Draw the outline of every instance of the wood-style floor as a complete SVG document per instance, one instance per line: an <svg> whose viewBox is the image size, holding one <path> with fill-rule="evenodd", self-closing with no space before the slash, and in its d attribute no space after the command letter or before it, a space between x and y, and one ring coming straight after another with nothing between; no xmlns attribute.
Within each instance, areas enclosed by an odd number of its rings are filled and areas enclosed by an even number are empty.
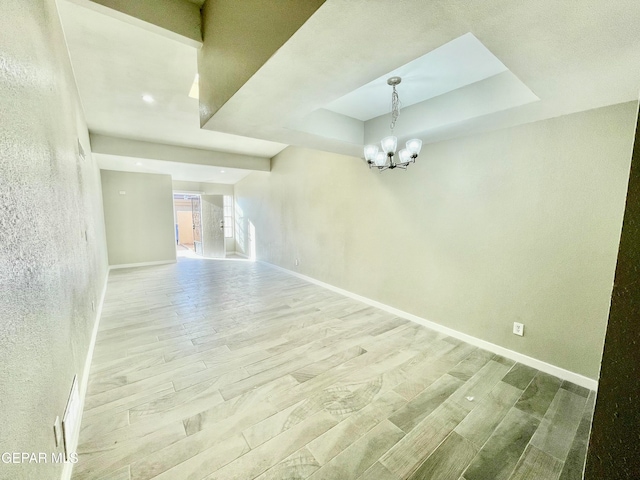
<svg viewBox="0 0 640 480"><path fill-rule="evenodd" d="M241 479L417 480L581 479L595 393L332 292L262 264L243 261L181 258L176 264L111 272L91 370L74 479Z"/></svg>

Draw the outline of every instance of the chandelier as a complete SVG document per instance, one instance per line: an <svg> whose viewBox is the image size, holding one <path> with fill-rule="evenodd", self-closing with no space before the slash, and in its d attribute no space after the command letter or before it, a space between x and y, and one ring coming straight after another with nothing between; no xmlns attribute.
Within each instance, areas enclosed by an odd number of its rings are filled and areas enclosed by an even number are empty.
<svg viewBox="0 0 640 480"><path fill-rule="evenodd" d="M391 121L390 125L391 135L380 140L382 152L377 145L366 145L364 148L364 156L369 168L376 167L380 171L397 168L406 169L410 163L414 163L420 152L422 144L422 141L418 139L412 139L406 142L406 148L402 149L396 154L398 139L393 134L395 125L400 113L400 106L401 106L396 88L401 82L401 77L395 76L387 79L387 84L393 87L391 106Z"/></svg>

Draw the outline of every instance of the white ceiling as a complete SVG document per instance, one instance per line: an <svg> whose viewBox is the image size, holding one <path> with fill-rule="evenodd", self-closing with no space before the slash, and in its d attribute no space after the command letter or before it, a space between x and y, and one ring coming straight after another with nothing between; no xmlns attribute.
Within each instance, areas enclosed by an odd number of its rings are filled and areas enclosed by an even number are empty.
<svg viewBox="0 0 640 480"><path fill-rule="evenodd" d="M197 49L76 4L61 0L58 5L78 87L89 129L97 133L140 140L267 157L271 157L287 146L284 144L243 136L200 129L198 108L199 101L188 96L197 71ZM141 97L146 94L153 96L155 103L145 103Z"/></svg>
<svg viewBox="0 0 640 480"><path fill-rule="evenodd" d="M271 157L289 144L360 156L363 144L387 131L390 90L385 81L392 73L404 77L399 92L403 107L397 136L419 136L425 143L506 127L638 99L640 77L640 3L636 0L560 2L556 0L463 2L411 0L328 0L210 119L203 130L199 128L198 101L187 96L196 72L196 49L76 5L60 1L61 14L82 101L91 131L147 141ZM140 99L146 92L156 97L156 103L146 104Z"/></svg>
<svg viewBox="0 0 640 480"><path fill-rule="evenodd" d="M376 119L367 120L363 128L350 124L350 136L336 130L338 124L348 124L344 116L325 110L336 100L470 32L510 71L423 101L434 105L428 116L416 114L408 131L416 132L427 143L488 130L502 128L628 101L637 101L640 81L640 3L636 0L560 2L556 0L537 0L533 2L490 0L479 2L453 2L449 0L358 1L346 0L327 0L316 12L239 90L206 124L204 128L246 135L361 157L363 141L375 138ZM483 87L508 72L540 100L488 109L497 89ZM309 121L309 116L319 110L335 115L323 114L324 121ZM313 123L315 128L295 129L290 126ZM470 104L484 104L472 112L463 112Z"/></svg>
<svg viewBox="0 0 640 480"><path fill-rule="evenodd" d="M205 183L234 184L251 173L251 171L245 169L223 168L206 165L195 164L157 160L93 153L93 155L101 169L145 173L166 174L171 175L173 180L184 181L193 181Z"/></svg>
<svg viewBox="0 0 640 480"><path fill-rule="evenodd" d="M403 108L412 105L504 72L508 69L471 33L467 33L406 64L399 67L358 88L325 106L326 109L364 121L389 113L392 88L387 83L387 79L393 76L400 76L403 81L397 88Z"/></svg>

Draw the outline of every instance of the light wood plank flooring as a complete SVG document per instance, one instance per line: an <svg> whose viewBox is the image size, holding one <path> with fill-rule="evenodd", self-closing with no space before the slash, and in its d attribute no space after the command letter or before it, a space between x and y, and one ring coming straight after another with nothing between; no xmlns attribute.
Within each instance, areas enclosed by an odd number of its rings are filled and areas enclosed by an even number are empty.
<svg viewBox="0 0 640 480"><path fill-rule="evenodd" d="M402 479L473 480L530 479L581 479L595 393L342 296L262 264L243 261L181 258L177 264L111 271L91 370L74 479L222 479L398 480Z"/></svg>

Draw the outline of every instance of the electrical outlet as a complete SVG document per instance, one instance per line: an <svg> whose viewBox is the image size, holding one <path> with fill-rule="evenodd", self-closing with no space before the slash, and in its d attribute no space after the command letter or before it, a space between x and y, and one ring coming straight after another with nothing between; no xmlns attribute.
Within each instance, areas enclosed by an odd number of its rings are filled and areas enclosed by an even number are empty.
<svg viewBox="0 0 640 480"><path fill-rule="evenodd" d="M92 300L91 305L92 311L95 312L95 302L93 301Z"/></svg>
<svg viewBox="0 0 640 480"><path fill-rule="evenodd" d="M521 336L525 335L524 334L524 324L516 322L514 322L513 327L513 334Z"/></svg>
<svg viewBox="0 0 640 480"><path fill-rule="evenodd" d="M295 262L295 266L299 266L300 262L298 258L296 258L294 264Z"/></svg>

